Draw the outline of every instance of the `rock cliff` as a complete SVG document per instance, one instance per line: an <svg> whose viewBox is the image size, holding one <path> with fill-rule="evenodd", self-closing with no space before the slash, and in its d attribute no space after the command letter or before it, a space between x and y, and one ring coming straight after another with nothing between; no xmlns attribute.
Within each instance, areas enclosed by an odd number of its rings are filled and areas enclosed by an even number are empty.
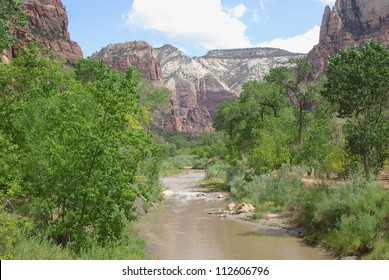
<svg viewBox="0 0 389 280"><path fill-rule="evenodd" d="M314 47L307 56L307 60L313 64L311 79L316 79L325 74L327 69L329 56L338 53L340 49L353 47L360 48L365 42L374 38L383 42L389 44L389 0L337 0L333 9L328 6L325 9L321 26L319 44Z"/></svg>
<svg viewBox="0 0 389 280"><path fill-rule="evenodd" d="M172 91L171 105L172 119L162 125L168 130L194 133L212 130L212 118L220 102L233 98L238 98L241 92L243 83L249 80L262 79L272 67L286 65L291 57L299 57L299 54L294 54L278 49L262 48L227 50L215 50L202 57L190 57L171 45L165 45L159 48L153 48L144 42L130 42L126 43L111 45L92 55L93 58L102 59L117 69L126 70L129 65L134 65L148 78L152 81L161 79L161 85L165 86Z"/></svg>
<svg viewBox="0 0 389 280"><path fill-rule="evenodd" d="M118 44L111 44L99 51L92 54L91 58L98 59L102 59L111 66L121 71L127 71L130 65L136 67L139 71L141 73L154 84L161 84L163 79L160 65L157 59L152 46L143 41L134 41Z"/></svg>
<svg viewBox="0 0 389 280"><path fill-rule="evenodd" d="M57 53L60 59L66 60L70 63L74 63L83 56L82 50L78 44L70 39L70 35L68 31L68 16L64 6L61 0L24 0L22 8L29 16L29 22L28 26L16 29L17 38L23 42L27 43L37 39L42 44ZM15 45L13 49L17 49L19 46Z"/></svg>

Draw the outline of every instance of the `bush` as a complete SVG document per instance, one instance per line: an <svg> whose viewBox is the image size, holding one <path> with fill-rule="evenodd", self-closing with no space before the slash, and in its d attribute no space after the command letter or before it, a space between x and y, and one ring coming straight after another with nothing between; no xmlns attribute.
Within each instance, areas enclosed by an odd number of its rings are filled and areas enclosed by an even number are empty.
<svg viewBox="0 0 389 280"><path fill-rule="evenodd" d="M166 176L168 175L180 173L185 167L192 167L194 162L197 158L196 156L190 155L177 155L177 156L166 158L161 164L161 175Z"/></svg>
<svg viewBox="0 0 389 280"><path fill-rule="evenodd" d="M377 226L378 220L373 216L369 214L364 214L356 216L354 215L349 216L345 215L342 216L336 227L329 231L329 232L324 238L323 243L326 247L340 256L346 256L359 255L372 251L377 234Z"/></svg>
<svg viewBox="0 0 389 280"><path fill-rule="evenodd" d="M192 167L194 169L204 169L204 171L207 167L208 163L208 159L206 158L201 158L194 160Z"/></svg>
<svg viewBox="0 0 389 280"><path fill-rule="evenodd" d="M363 255L363 259L368 260L389 260L389 240L387 239L383 239L383 238L375 241L373 250L368 254L364 256Z"/></svg>
<svg viewBox="0 0 389 280"><path fill-rule="evenodd" d="M65 246L58 245L44 238L34 237L30 236L27 234L18 234L19 238L12 245L9 249L10 254L8 254L7 259L26 260L74 260L78 259L83 260L135 260L148 259L148 256L144 237L140 235L136 226L134 223L127 224L127 236L120 238L122 239L108 241L103 245L95 239L87 239L77 254L75 250L79 248L74 244L70 243ZM3 255L1 259L5 259Z"/></svg>
<svg viewBox="0 0 389 280"><path fill-rule="evenodd" d="M365 255L371 258L375 258L386 255L381 253L386 243L381 238L389 236L389 194L380 184L367 181L360 176L356 176L351 180L341 184L336 184L327 187L323 185L316 186L309 189L299 198L298 207L297 223L306 229L306 235L305 239L308 243L315 244L322 244L328 249L332 251L339 256L344 256L355 255L361 257Z"/></svg>
<svg viewBox="0 0 389 280"><path fill-rule="evenodd" d="M206 178L216 178L226 180L227 178L228 170L230 167L230 165L222 161L217 161L211 165L207 170Z"/></svg>
<svg viewBox="0 0 389 280"><path fill-rule="evenodd" d="M289 172L289 167L285 165L274 175L268 175L252 176L254 177L238 175L232 178L229 183L232 194L238 198L243 198L251 202L258 208L264 210L270 210L277 211L293 209L295 205L296 198L302 189L303 183L302 185L301 176L296 172Z"/></svg>
<svg viewBox="0 0 389 280"><path fill-rule="evenodd" d="M12 259L14 256L13 247L20 241L22 234L22 227L25 227L26 225L25 219L21 219L21 218L6 212L2 208L0 205L0 259L4 260L5 259Z"/></svg>

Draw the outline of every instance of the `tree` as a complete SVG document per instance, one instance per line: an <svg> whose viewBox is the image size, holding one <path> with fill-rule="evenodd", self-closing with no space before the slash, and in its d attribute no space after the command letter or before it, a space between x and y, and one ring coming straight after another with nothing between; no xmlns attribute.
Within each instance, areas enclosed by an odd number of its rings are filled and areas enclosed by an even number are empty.
<svg viewBox="0 0 389 280"><path fill-rule="evenodd" d="M27 24L27 15L21 11L21 1L17 0L0 0L0 50L8 49L14 41L15 37L14 38L13 30L15 25L19 25L21 26Z"/></svg>
<svg viewBox="0 0 389 280"><path fill-rule="evenodd" d="M339 116L343 118L348 118L345 126L347 145L351 153L357 155L361 156L366 177L369 177L371 173L377 173L380 168L382 168L384 161L388 156L389 122L388 123L389 103L389 49L382 43L373 40L366 43L360 51L353 48L341 50L339 54L331 57L328 70L328 79L323 92L323 96L328 99L330 103L337 105Z"/></svg>
<svg viewBox="0 0 389 280"><path fill-rule="evenodd" d="M3 192L19 190L13 186L21 185L23 193L23 203L15 206L19 213L29 217L34 223L34 233L51 239L62 245L73 244L77 250L85 246L88 240L94 239L102 244L122 237L124 233L124 218L130 220L134 218L133 203L136 197L150 193L150 185L140 180L143 174L155 176L146 172L141 172L142 167L151 166L149 162L156 150L154 140L144 129L150 119L147 109L141 104L133 69L124 74L117 71L100 61L81 60L74 71L36 48L22 52L8 65L0 65L0 114L7 121L0 123L0 146L5 150L0 159L3 165L0 169L0 187ZM14 166L20 170L13 172Z"/></svg>
<svg viewBox="0 0 389 280"><path fill-rule="evenodd" d="M222 103L215 116L215 129L224 131L228 135L229 139L228 143L230 156L234 161L237 157L247 160L249 168L255 173L268 173L280 167L282 163L288 162L290 158L290 145L292 132L290 128L292 127L291 123L295 121L290 103L284 93L278 85L256 81L251 81L244 84L243 91L239 100L232 100Z"/></svg>
<svg viewBox="0 0 389 280"><path fill-rule="evenodd" d="M286 94L290 99L293 104L298 107L298 137L297 141L298 145L302 145L303 133L304 116L303 114L304 110L308 109L314 99L314 84L307 83L307 79L310 69L310 65L305 59L301 58L290 59L289 62L293 64L294 68L283 67L279 67L271 69L269 73L264 79L269 83L274 83L280 86L284 89Z"/></svg>

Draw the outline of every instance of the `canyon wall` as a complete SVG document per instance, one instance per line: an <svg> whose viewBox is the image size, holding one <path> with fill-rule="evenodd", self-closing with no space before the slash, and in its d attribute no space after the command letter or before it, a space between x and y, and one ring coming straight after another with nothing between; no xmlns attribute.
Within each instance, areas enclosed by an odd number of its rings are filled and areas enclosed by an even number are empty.
<svg viewBox="0 0 389 280"><path fill-rule="evenodd" d="M337 0L332 10L328 5L325 9L321 25L319 44L314 47L307 56L307 60L311 63L313 67L311 75L311 79L313 80L325 75L328 65L328 58L337 53L343 48L348 48L352 47L359 48L366 42L373 38L389 44L389 0Z"/></svg>

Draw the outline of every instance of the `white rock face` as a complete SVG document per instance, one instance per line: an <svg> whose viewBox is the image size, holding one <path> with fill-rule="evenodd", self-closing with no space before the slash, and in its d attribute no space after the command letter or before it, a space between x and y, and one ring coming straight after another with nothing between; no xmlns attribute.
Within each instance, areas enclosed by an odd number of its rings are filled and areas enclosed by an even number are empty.
<svg viewBox="0 0 389 280"><path fill-rule="evenodd" d="M164 79L164 85L171 89L173 93L172 101L173 111L173 116L175 123L173 130L188 132L195 132L212 130L212 118L218 107L221 102L233 98L238 98L242 90L243 84L250 80L262 80L272 67L283 66L288 65L288 60L293 57L300 57L303 55L290 53L286 51L277 49L267 48L238 49L234 50L215 50L202 57L196 57L192 58L187 56L178 49L170 45L164 45L163 47L155 49L155 53L160 64ZM200 120L192 117L194 115L188 115L195 107L200 113L196 116L204 118ZM209 117L205 115L209 112Z"/></svg>
<svg viewBox="0 0 389 280"><path fill-rule="evenodd" d="M137 67L142 74L158 86L162 85L172 90L171 105L171 118L157 124L168 130L193 133L213 130L212 119L220 103L231 98L238 98L242 90L242 85L249 80L262 80L272 67L287 65L290 58L303 56L278 49L266 48L261 48L226 50L214 50L202 57L189 57L172 45L165 45L159 48L153 48L148 43L141 41L130 42L110 45L91 56L97 59L103 59L115 68L124 71L131 65Z"/></svg>

